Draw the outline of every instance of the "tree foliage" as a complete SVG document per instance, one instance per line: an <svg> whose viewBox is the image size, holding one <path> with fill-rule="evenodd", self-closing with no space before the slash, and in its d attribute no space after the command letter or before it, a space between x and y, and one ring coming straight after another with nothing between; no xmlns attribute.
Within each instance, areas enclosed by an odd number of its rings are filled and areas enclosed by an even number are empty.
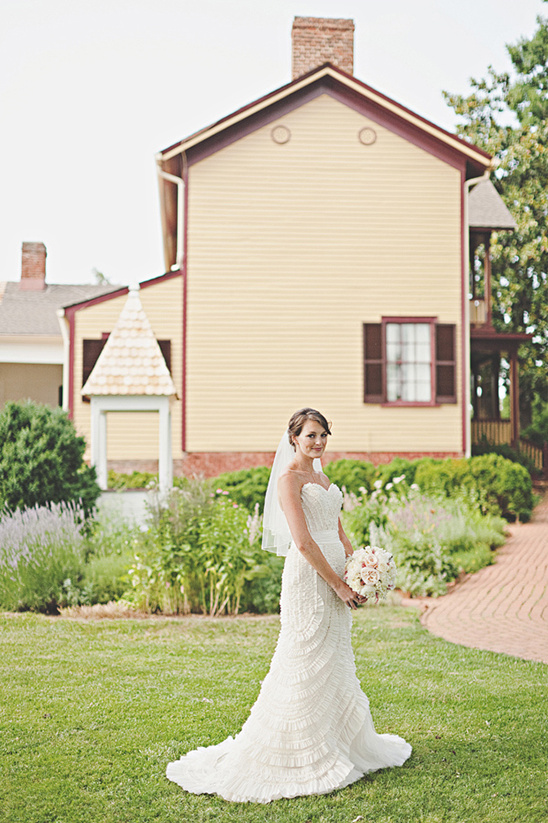
<svg viewBox="0 0 548 823"><path fill-rule="evenodd" d="M80 501L87 514L92 510L100 492L96 479L95 469L84 465L85 438L78 436L66 413L61 410L29 401L7 403L0 412L0 508L12 509L47 505L53 503Z"/></svg>
<svg viewBox="0 0 548 823"><path fill-rule="evenodd" d="M547 292L548 244L548 19L538 17L536 31L531 39L522 39L508 50L513 66L513 74L499 73L489 66L486 78L479 80L471 79L471 93L467 96L443 93L447 102L461 118L457 131L462 136L496 157L497 166L493 181L517 222L517 231L493 233L492 238L493 303L493 323L498 330L533 333L533 339L520 347L520 401L523 425L530 423L532 402L537 398L548 400L548 296Z"/></svg>

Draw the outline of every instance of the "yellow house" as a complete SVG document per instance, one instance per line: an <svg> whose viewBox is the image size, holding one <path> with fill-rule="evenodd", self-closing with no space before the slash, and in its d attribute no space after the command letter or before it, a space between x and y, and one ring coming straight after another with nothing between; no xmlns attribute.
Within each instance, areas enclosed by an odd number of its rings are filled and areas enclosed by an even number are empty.
<svg viewBox="0 0 548 823"><path fill-rule="evenodd" d="M296 18L293 31L293 81L157 154L166 275L141 284L141 302L170 369L177 393L172 409L174 471L210 473L269 462L289 414L301 406L319 407L333 422L332 457L351 456L382 462L396 455L460 456L470 451L470 348L468 192L491 168L490 156L357 80L352 73L353 21ZM89 437L90 412L80 390L127 297L126 289L65 309L71 339L70 404L78 430ZM157 456L157 421L130 413L115 415L109 425L108 457L117 468L149 468Z"/></svg>

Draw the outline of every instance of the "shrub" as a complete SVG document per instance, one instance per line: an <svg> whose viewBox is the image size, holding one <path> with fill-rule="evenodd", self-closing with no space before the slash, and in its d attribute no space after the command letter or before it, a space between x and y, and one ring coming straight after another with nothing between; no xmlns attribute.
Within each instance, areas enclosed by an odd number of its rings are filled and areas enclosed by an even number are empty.
<svg viewBox="0 0 548 823"><path fill-rule="evenodd" d="M453 499L432 495L425 496L415 489L410 490L397 483L393 490L379 489L363 497L348 496L343 514L343 523L355 546L371 543L383 546L394 554L398 568L398 586L413 595L437 595L445 593L447 584L456 578L461 571L472 572L492 562L492 550L504 542L504 520L484 514L470 507L469 501L461 496Z"/></svg>
<svg viewBox="0 0 548 823"><path fill-rule="evenodd" d="M0 517L0 605L7 610L29 610L47 612L55 612L65 601L66 586L65 581L77 580L81 576L85 559L85 549L82 529L83 515L75 506L61 503L46 507L37 507L5 513Z"/></svg>
<svg viewBox="0 0 548 823"><path fill-rule="evenodd" d="M386 464L382 464L377 467L377 476L384 486L398 477L404 477L406 485L411 486L415 481L415 475L417 468L421 461L419 460L408 460L404 458L397 457Z"/></svg>
<svg viewBox="0 0 548 823"><path fill-rule="evenodd" d="M245 507L250 513L254 512L256 506L260 507L258 512L262 513L266 491L270 475L270 467L261 466L248 469L224 473L215 478L212 482L215 489L219 488L228 491L232 500Z"/></svg>
<svg viewBox="0 0 548 823"><path fill-rule="evenodd" d="M457 492L467 495L468 499L485 513L501 515L507 519L520 519L525 521L529 519L534 502L531 477L524 467L496 454L487 454L467 459L447 459L442 461L426 460L421 461L415 473L415 481L423 492L441 492L449 497Z"/></svg>
<svg viewBox="0 0 548 823"><path fill-rule="evenodd" d="M87 467L83 462L85 439L77 435L72 423L64 411L29 401L18 403L8 401L0 413L0 508L29 508L54 503L80 501L86 516L91 512L100 493L94 468Z"/></svg>
<svg viewBox="0 0 548 823"><path fill-rule="evenodd" d="M523 430L521 434L525 438L529 440L537 446L542 447L545 442L548 442L548 404L540 404L540 408L534 408L533 413L533 420L532 424Z"/></svg>
<svg viewBox="0 0 548 823"><path fill-rule="evenodd" d="M330 481L334 483L341 488L345 488L347 492L357 495L359 495L362 488L369 492L373 489L373 483L377 476L375 466L371 463L365 461L343 458L326 464L324 470Z"/></svg>
<svg viewBox="0 0 548 823"><path fill-rule="evenodd" d="M152 484L157 484L158 480L158 473L133 471L131 474L127 473L121 473L110 470L108 472L108 488L114 490L137 489L146 489Z"/></svg>
<svg viewBox="0 0 548 823"><path fill-rule="evenodd" d="M525 454L512 448L509 444L490 444L484 436L480 443L473 446L472 451L473 456L478 456L486 454L497 454L523 466L529 473L532 477L538 475L538 470L533 461Z"/></svg>
<svg viewBox="0 0 548 823"><path fill-rule="evenodd" d="M271 576L280 571L278 562L260 548L260 517L257 506L253 515L230 497L227 490L210 491L211 486L207 481L189 480L185 489L174 489L169 497L167 508L153 510L149 531L143 535L142 545L129 572L132 589L123 596L139 608L147 611L180 612L200 612L212 615L224 613L237 614L243 607L259 611L272 607L280 591ZM260 578L265 585L258 584Z"/></svg>

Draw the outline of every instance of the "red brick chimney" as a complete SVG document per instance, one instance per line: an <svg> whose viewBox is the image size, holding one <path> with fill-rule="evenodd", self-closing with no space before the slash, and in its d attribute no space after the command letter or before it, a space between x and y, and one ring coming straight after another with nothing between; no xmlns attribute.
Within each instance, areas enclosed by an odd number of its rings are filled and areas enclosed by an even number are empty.
<svg viewBox="0 0 548 823"><path fill-rule="evenodd" d="M292 78L295 79L328 61L350 74L353 74L353 56L354 22L350 19L312 18L308 17L295 17L292 29Z"/></svg>
<svg viewBox="0 0 548 823"><path fill-rule="evenodd" d="M44 244L40 242L22 242L22 260L21 279L19 288L22 290L41 290L45 289L46 248Z"/></svg>

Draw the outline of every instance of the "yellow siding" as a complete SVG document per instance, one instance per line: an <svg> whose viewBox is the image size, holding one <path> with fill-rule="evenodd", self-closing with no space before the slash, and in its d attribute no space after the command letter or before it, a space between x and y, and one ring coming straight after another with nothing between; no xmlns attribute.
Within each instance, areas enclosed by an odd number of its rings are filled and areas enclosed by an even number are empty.
<svg viewBox="0 0 548 823"><path fill-rule="evenodd" d="M14 401L29 399L55 407L59 405L59 389L62 385L63 379L63 369L61 365L50 364L0 363L0 408L9 400Z"/></svg>
<svg viewBox="0 0 548 823"><path fill-rule="evenodd" d="M270 138L273 122L191 167L189 185L187 412L188 451L249 451L271 449L292 411L306 404L321 408L335 424L331 447L338 450L381 451L460 451L462 444L460 355L457 380L459 403L435 408L384 408L363 403L362 323L380 321L383 315L434 316L441 322L458 324L457 349L460 353L460 278L461 256L460 172L325 94L280 119L279 123L291 129L291 141L280 146ZM371 147L360 144L357 133L367 125L377 132L377 140Z"/></svg>
<svg viewBox="0 0 548 823"><path fill-rule="evenodd" d="M174 459L181 458L182 336L182 277L177 277L142 289L139 293L141 302L157 339L171 339L171 358L172 376L179 399L172 401L172 438ZM103 332L111 332L126 301L126 295L90 306L75 313L75 348L74 371L75 381L74 404L74 421L79 434L85 436L88 443L87 458L89 458L90 430L90 404L81 401L83 340L99 338ZM107 417L108 439L108 459L130 460L135 459L158 459L158 429L159 421L157 413L109 413Z"/></svg>

